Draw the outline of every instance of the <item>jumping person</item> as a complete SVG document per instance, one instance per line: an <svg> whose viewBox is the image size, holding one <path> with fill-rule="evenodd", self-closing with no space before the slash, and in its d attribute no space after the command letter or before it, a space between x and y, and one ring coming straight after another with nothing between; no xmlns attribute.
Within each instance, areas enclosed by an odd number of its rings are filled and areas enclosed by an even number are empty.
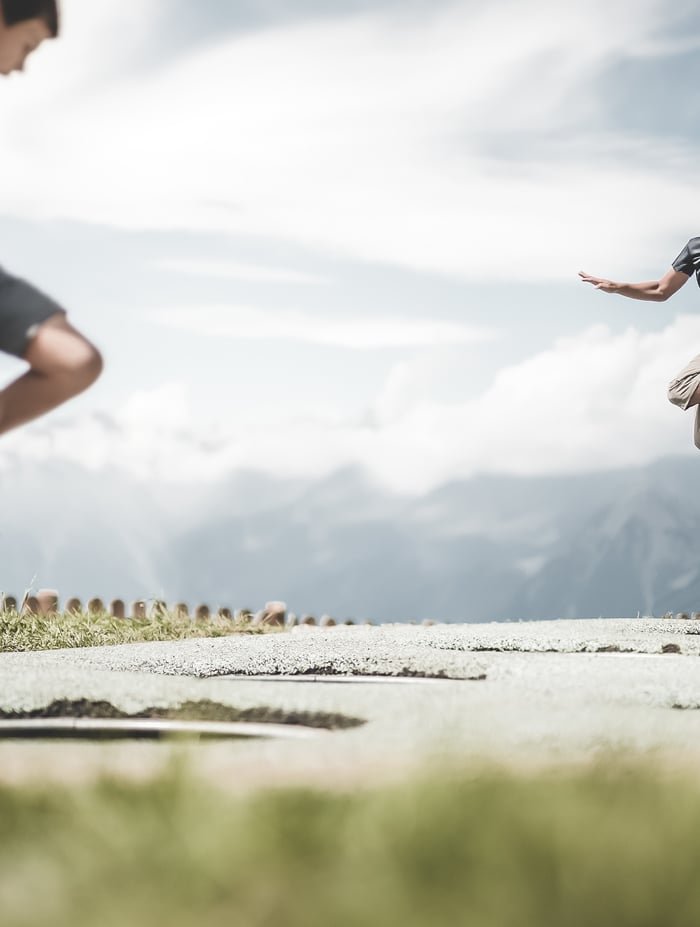
<svg viewBox="0 0 700 927"><path fill-rule="evenodd" d="M102 370L102 359L97 349L67 321L66 310L28 283L0 269L0 350L26 361L31 369L0 392L0 435L34 419L81 393L96 381ZM28 56L46 40L57 37L59 32L59 18L57 0L0 0L0 75L9 76L13 71L22 72Z"/></svg>
<svg viewBox="0 0 700 927"><path fill-rule="evenodd" d="M667 300L683 286L692 274L696 274L696 279L700 287L700 236L689 240L679 255L673 262L669 271L657 281L633 284L618 283L579 272L580 279L607 293L614 293L636 299L661 302ZM685 410L697 405L694 426L694 444L700 450L700 355L696 355L668 386L669 401Z"/></svg>

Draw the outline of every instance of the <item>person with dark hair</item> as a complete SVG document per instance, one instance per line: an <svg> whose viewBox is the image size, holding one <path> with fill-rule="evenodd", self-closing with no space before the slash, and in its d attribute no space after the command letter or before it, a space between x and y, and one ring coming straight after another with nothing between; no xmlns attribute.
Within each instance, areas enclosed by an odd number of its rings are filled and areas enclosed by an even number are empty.
<svg viewBox="0 0 700 927"><path fill-rule="evenodd" d="M97 349L68 322L65 309L27 282L12 275L0 268L0 350L28 362L30 369L0 392L0 435L22 425L53 409L82 392L95 382L102 370L102 358ZM56 0L0 0L0 74L7 76L15 71L22 71L27 58L44 40L57 36L59 31L59 18Z"/></svg>
<svg viewBox="0 0 700 927"><path fill-rule="evenodd" d="M667 300L683 286L693 274L700 287L700 236L689 240L663 277L655 281L640 283L620 283L579 272L582 281L591 285L605 293L612 293L636 299L659 302ZM695 446L700 450L700 355L696 355L677 375L668 385L667 395L670 402L684 410L695 406L694 437Z"/></svg>
<svg viewBox="0 0 700 927"><path fill-rule="evenodd" d="M58 8L56 0L0 0L0 11L2 18L0 25L0 74L7 76L14 71L21 71L28 56L44 41L58 36L59 28Z"/></svg>

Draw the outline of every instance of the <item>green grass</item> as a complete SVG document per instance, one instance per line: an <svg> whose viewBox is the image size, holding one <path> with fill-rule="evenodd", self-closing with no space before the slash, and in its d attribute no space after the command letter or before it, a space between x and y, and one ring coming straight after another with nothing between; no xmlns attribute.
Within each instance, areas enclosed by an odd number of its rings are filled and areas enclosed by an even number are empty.
<svg viewBox="0 0 700 927"><path fill-rule="evenodd" d="M220 793L175 767L156 782L137 785L106 781L76 789L0 789L0 909L3 927L149 927L153 925L217 927L441 927L448 924L481 927L696 927L700 922L700 787L688 777L656 773L650 765L609 762L583 772L550 772L528 777L485 768L450 776L443 774L399 787L346 795L294 790L264 792L248 799Z"/></svg>
<svg viewBox="0 0 700 927"><path fill-rule="evenodd" d="M11 612L0 613L0 652L14 652L86 647L150 641L165 641L207 637L220 637L243 633L265 633L276 629L252 627L249 623L232 621L215 617L203 622L196 622L169 612L155 615L144 620L136 619L116 619L106 614L95 616L66 613L50 618Z"/></svg>

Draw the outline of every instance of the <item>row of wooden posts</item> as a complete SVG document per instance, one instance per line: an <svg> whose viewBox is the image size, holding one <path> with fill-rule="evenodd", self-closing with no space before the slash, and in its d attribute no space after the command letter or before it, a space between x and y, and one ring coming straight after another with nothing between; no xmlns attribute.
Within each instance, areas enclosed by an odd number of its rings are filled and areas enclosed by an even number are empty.
<svg viewBox="0 0 700 927"><path fill-rule="evenodd" d="M214 618L256 625L280 626L289 625L317 625L316 619L309 614L298 618L291 613L287 614L287 605L283 602L268 602L264 609L254 613L246 609L233 610L227 607L218 607L215 611L205 604L197 605L191 613L187 603L179 602L169 608L166 602L159 600L150 601L136 599L128 608L124 599L115 599L107 604L100 598L91 598L84 608L81 600L76 597L69 598L61 609L57 590L42 589L35 595L26 595L20 600L10 595L0 595L0 613L13 612L40 617L56 616L62 613L79 615L85 613L93 617L106 614L117 619L135 619L139 620L154 619L170 614L184 620L208 621ZM322 626L334 626L337 622L325 614L318 623ZM345 624L354 624L349 619Z"/></svg>
<svg viewBox="0 0 700 927"><path fill-rule="evenodd" d="M25 595L20 601L15 596L0 594L0 613L16 612L39 617L55 616L61 613L79 615L85 612L92 617L107 614L116 619L130 619L142 620L162 617L170 613L177 618L185 620L207 621L213 618L244 623L272 625L316 625L316 619L309 614L298 618L291 613L287 614L286 604L282 602L268 602L264 609L254 613L246 609L233 610L227 607L219 607L214 611L206 604L198 604L191 613L187 603L179 602L169 608L166 602L159 600L148 601L144 600L133 601L128 608L124 599L115 599L107 604L99 597L88 600L84 609L81 599L73 596L66 601L62 610L59 606L59 593L55 590L42 589L35 595ZM663 619L700 620L700 612L679 613L665 612ZM318 623L322 626L335 626L337 621L325 614ZM434 625L433 620L425 620L423 625ZM342 624L353 625L355 621L347 620Z"/></svg>
<svg viewBox="0 0 700 927"><path fill-rule="evenodd" d="M185 619L192 618L199 621L209 620L214 616L228 620L252 620L255 616L247 610L239 610L234 613L229 607L220 607L214 611L206 604L197 605L191 613L187 603L179 602L170 608L164 601L157 600L150 602L143 600L133 601L127 608L127 603L122 599L115 599L106 604L101 598L91 598L84 608L81 600L76 597L69 598L61 610L58 591L53 590L39 590L36 595L26 595L20 600L10 595L3 595L0 599L0 611L5 612L16 611L26 615L45 616L54 616L62 612L68 614L81 614L85 612L91 616L107 614L116 619L143 619L160 617L170 613L179 618ZM281 609L271 609L268 603L266 610L271 616L280 614Z"/></svg>

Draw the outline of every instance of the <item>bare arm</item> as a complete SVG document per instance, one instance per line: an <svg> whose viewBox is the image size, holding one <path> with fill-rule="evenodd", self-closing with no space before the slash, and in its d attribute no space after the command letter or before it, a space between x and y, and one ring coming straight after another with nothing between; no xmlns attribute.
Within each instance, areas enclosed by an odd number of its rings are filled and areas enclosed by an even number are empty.
<svg viewBox="0 0 700 927"><path fill-rule="evenodd" d="M662 302L668 299L688 281L690 275L671 269L660 280L641 283L619 283L589 275L583 272L579 272L582 281L594 285L595 288L603 291L641 300Z"/></svg>

